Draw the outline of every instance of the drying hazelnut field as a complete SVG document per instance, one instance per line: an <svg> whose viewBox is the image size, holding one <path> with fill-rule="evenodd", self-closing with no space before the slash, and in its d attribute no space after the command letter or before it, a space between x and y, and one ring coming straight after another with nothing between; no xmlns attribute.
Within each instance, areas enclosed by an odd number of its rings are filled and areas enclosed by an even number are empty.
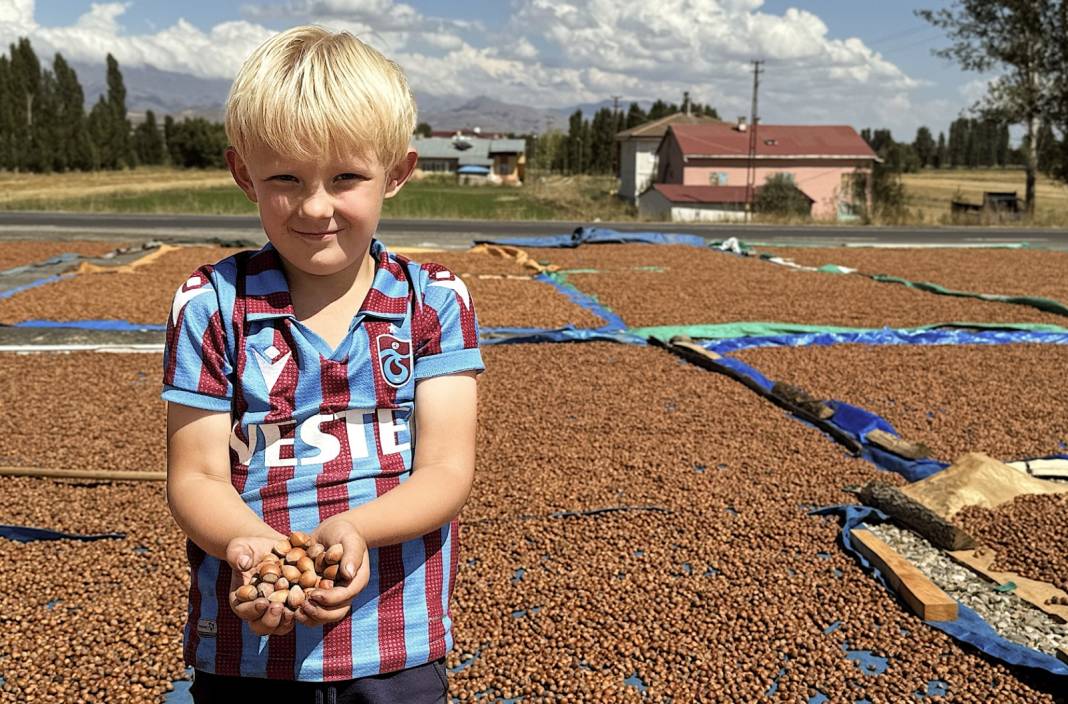
<svg viewBox="0 0 1068 704"><path fill-rule="evenodd" d="M449 266L467 284L481 327L486 372L480 377L476 482L460 518L460 550L452 602L455 644L446 661L452 702L553 702L1060 702L1068 691L1068 253L1030 249L897 249L811 248L722 251L714 246L631 242L564 247L492 246L404 255ZM189 575L184 537L169 514L164 494L165 406L161 399L163 335L174 292L196 268L238 251L225 246L0 240L0 525L0 702L190 702L182 646ZM307 546L309 554L269 569L312 587L330 571L326 546ZM944 295L873 275L938 285L956 294ZM878 494L909 504L901 515L869 498ZM947 533L960 541L955 550L938 543Z"/></svg>

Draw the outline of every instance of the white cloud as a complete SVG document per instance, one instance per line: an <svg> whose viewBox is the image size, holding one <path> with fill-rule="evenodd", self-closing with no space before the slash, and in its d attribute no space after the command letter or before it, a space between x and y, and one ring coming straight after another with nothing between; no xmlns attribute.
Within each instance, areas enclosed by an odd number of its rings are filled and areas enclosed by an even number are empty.
<svg viewBox="0 0 1068 704"><path fill-rule="evenodd" d="M913 96L922 85L857 38L835 38L816 14L791 7L780 15L764 11L761 0L513 0L511 21L502 31L487 31L478 20L426 16L410 5L396 0L280 0L241 7L242 18L202 29L182 19L159 31L127 32L120 22L130 2L96 3L71 26L43 27L34 20L34 0L0 0L0 40L9 41L28 34L42 57L58 50L72 60L100 62L109 51L123 64L145 65L207 77L231 79L250 50L275 32L264 24L311 22L352 31L400 62L417 91L438 95L483 95L536 107L559 107L621 95L629 99L680 100L685 90L696 100L715 105L726 119L748 112L752 58L766 59L761 95L762 114L767 122L832 122L858 125L909 125L919 111Z"/></svg>

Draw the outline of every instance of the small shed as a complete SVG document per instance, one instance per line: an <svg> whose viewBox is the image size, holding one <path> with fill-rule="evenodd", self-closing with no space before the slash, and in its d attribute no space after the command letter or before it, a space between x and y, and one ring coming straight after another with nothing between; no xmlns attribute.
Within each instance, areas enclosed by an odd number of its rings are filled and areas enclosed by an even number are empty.
<svg viewBox="0 0 1068 704"><path fill-rule="evenodd" d="M720 222L745 221L746 186L690 186L678 184L654 183L638 197L639 214L646 218L680 222Z"/></svg>

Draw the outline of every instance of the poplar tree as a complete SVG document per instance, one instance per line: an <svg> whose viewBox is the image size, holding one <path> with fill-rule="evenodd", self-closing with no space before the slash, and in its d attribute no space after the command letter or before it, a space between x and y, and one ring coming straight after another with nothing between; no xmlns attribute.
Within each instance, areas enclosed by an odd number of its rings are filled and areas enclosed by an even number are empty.
<svg viewBox="0 0 1068 704"><path fill-rule="evenodd" d="M139 164L150 165L160 165L164 163L165 157L165 150L164 139L157 124L155 115L152 110L147 110L145 116L145 120L134 129L133 140L134 151Z"/></svg>
<svg viewBox="0 0 1068 704"><path fill-rule="evenodd" d="M20 38L16 44L11 45L11 76L13 117L12 132L12 167L18 169L26 169L32 158L31 152L33 139L31 131L33 120L34 102L38 95L41 78L40 64L27 38Z"/></svg>
<svg viewBox="0 0 1068 704"><path fill-rule="evenodd" d="M921 126L917 131L913 146L921 167L926 167L931 165L937 147L932 135L930 129L925 126Z"/></svg>
<svg viewBox="0 0 1068 704"><path fill-rule="evenodd" d="M13 92L10 61L6 55L0 55L0 168L10 168L14 166L13 147L14 120L13 109Z"/></svg>
<svg viewBox="0 0 1068 704"><path fill-rule="evenodd" d="M131 165L133 161L130 136L131 126L127 116L125 101L126 91L117 60L109 53L106 58L107 66L106 78L107 86L107 104L109 113L106 131L108 161L111 168L121 168Z"/></svg>
<svg viewBox="0 0 1068 704"><path fill-rule="evenodd" d="M1026 132L1025 167L1026 171L1025 208L1033 216L1038 156L1034 147L1050 92L1044 73L1049 67L1049 56L1057 50L1058 36L1052 20L1065 12L1063 0L954 0L951 7L938 10L918 10L916 14L933 25L944 30L952 43L950 47L936 51L936 55L955 60L963 69L981 72L1000 71L1001 75L990 83L985 98L977 107L981 113L1024 125Z"/></svg>
<svg viewBox="0 0 1068 704"><path fill-rule="evenodd" d="M55 76L57 95L57 118L59 138L67 168L85 171L93 169L94 164L92 143L90 139L84 107L84 92L78 81L76 73L58 52L53 59L53 72Z"/></svg>

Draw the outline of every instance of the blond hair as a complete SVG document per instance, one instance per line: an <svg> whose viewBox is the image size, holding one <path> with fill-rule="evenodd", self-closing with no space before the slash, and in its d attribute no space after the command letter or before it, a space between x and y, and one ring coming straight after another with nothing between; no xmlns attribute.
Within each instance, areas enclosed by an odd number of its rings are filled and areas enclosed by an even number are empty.
<svg viewBox="0 0 1068 704"><path fill-rule="evenodd" d="M241 154L262 146L286 157L304 160L356 153L361 156L375 156L388 169L399 162L408 149L416 121L415 99L400 66L348 32L333 32L318 26L299 26L273 36L257 48L244 62L231 88L226 105L225 128L231 145Z"/></svg>

